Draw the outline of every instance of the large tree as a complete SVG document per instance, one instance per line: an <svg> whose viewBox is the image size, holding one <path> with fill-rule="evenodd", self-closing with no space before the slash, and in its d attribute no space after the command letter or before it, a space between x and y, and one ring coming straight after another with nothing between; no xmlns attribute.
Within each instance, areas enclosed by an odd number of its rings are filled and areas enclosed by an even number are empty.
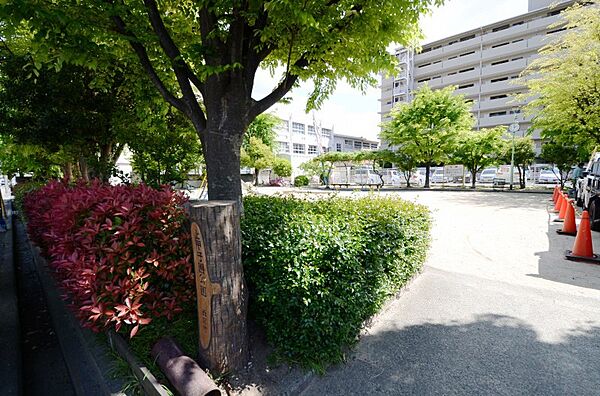
<svg viewBox="0 0 600 396"><path fill-rule="evenodd" d="M600 0L592 0L581 4L575 4L562 13L563 17L556 27L564 27L566 31L554 35L552 40L538 52L540 56L533 61L523 73L523 81L530 90L525 96L532 99L526 107L527 112L534 115L533 126L543 130L543 136L570 145L591 142L600 144Z"/></svg>
<svg viewBox="0 0 600 396"><path fill-rule="evenodd" d="M562 189L567 178L572 166L588 159L591 151L591 146L585 146L567 145L550 140L552 141L545 142L542 146L541 156L543 160L554 165L559 171L557 176Z"/></svg>
<svg viewBox="0 0 600 396"><path fill-rule="evenodd" d="M392 119L384 124L380 137L391 145L394 149L414 158L415 162L424 164L426 168L425 188L429 188L429 171L431 166L445 161L454 149L461 132L468 130L472 127L474 120L470 112L470 105L463 96L454 94L456 87L452 86L437 90L431 90L427 84L414 92L414 99L408 103L402 103L393 108L391 114Z"/></svg>
<svg viewBox="0 0 600 396"><path fill-rule="evenodd" d="M395 58L386 51L391 42L410 46L418 36L418 18L434 4L441 4L443 0L382 0L377 2L364 0L277 1L245 0L164 1L159 4L154 0L131 2L116 0L77 2L62 0L21 1L6 0L0 8L0 18L7 23L2 36L9 37L24 26L33 32L37 54L36 62L73 62L94 67L103 67L118 58L128 61L133 54L163 98L190 119L200 138L207 168L210 199L241 199L240 169L240 150L244 132L253 119L284 97L286 93L301 81L312 79L315 85L307 107L317 107L335 89L336 81L342 78L355 87L363 88L376 82L374 73L382 71L393 73ZM252 97L256 72L262 66L281 73L271 92L261 98Z"/></svg>
<svg viewBox="0 0 600 396"><path fill-rule="evenodd" d="M503 142L502 137L505 131L505 127L498 127L490 129L483 129L479 131L468 130L463 133L460 137L456 148L452 155L453 162L463 165L471 174L471 188L475 188L476 180L476 174L485 168L498 162L503 154Z"/></svg>

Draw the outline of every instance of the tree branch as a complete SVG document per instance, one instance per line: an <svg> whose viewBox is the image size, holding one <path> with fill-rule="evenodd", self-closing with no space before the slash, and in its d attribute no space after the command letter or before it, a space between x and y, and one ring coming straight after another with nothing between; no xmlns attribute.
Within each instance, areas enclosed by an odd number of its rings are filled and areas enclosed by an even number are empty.
<svg viewBox="0 0 600 396"><path fill-rule="evenodd" d="M186 114L188 114L187 110L183 102L169 91L158 75L149 58L145 48L139 41L134 33L128 30L125 23L121 17L115 14L112 18L115 25L115 30L122 35L128 37L130 45L138 57L142 66L155 86L166 101L174 107Z"/></svg>
<svg viewBox="0 0 600 396"><path fill-rule="evenodd" d="M190 111L189 115L194 123L199 122L202 129L206 128L206 118L202 110L199 105L190 83L191 77L194 79L194 83L202 93L204 90L204 85L191 70L182 57L178 48L172 39L159 13L155 0L143 0L147 9L150 22L154 31L158 37L160 45L164 52L171 61L178 82Z"/></svg>

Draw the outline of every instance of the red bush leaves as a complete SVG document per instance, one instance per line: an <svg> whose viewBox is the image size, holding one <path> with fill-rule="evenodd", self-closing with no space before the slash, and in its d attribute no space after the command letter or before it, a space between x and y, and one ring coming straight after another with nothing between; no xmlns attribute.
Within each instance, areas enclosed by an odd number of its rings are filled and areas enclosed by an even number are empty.
<svg viewBox="0 0 600 396"><path fill-rule="evenodd" d="M146 186L111 186L97 182L72 186L54 181L25 197L24 206L29 220L28 227L30 235L43 250L62 287L66 292L77 315L84 325L98 331L112 326L118 331L125 324L133 337L142 325L149 324L152 318L163 316L170 318L182 310L182 306L195 299L193 268L191 262L191 247L185 225L185 216L182 205L186 199L169 189L156 190Z"/></svg>

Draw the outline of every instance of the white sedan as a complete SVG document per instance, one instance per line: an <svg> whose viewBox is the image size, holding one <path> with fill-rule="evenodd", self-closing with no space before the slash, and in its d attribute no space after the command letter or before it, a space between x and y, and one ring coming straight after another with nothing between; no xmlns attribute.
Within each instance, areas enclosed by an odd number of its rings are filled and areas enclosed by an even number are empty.
<svg viewBox="0 0 600 396"><path fill-rule="evenodd" d="M539 175L538 183L553 183L551 184L559 183L559 179L557 175L551 170L542 170Z"/></svg>

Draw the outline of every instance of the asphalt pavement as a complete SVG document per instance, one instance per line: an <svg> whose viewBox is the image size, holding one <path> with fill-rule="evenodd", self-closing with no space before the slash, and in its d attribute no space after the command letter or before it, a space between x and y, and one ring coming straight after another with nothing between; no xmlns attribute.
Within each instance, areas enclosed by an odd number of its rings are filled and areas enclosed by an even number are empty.
<svg viewBox="0 0 600 396"><path fill-rule="evenodd" d="M548 195L468 192L408 192L392 193L430 206L434 219L432 247L424 270L396 300L375 320L345 364L331 368L324 376L311 376L299 390L301 395L360 395L364 394L413 395L600 395L600 266L564 260L564 251L571 248L575 238L555 234L560 225L554 222ZM596 250L600 250L600 233L593 232Z"/></svg>

